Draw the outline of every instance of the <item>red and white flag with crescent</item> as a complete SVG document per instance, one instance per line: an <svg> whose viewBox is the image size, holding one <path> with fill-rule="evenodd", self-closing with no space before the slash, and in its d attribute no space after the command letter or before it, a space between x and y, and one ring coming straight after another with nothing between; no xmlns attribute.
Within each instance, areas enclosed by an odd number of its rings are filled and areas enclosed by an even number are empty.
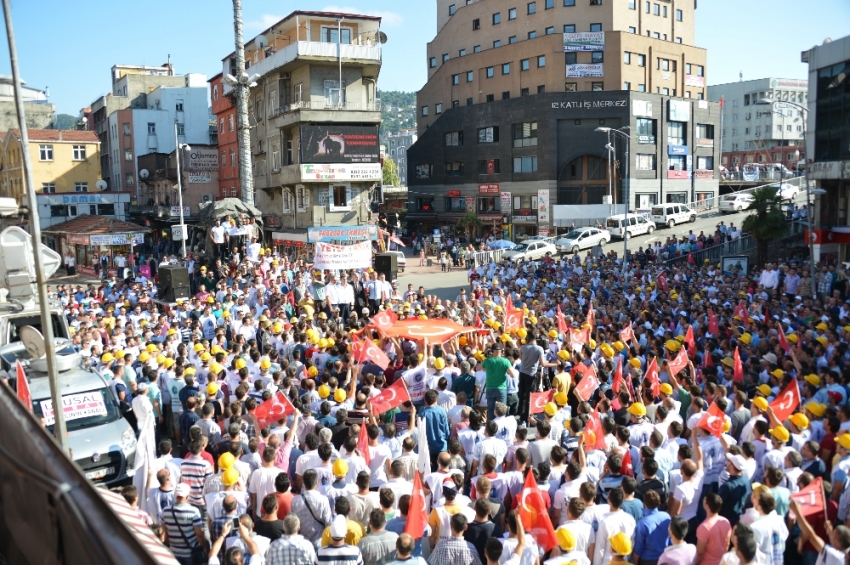
<svg viewBox="0 0 850 565"><path fill-rule="evenodd" d="M294 413L295 409L291 402L282 392L278 393L259 405L255 409L254 414L258 421L259 429L263 429L281 420Z"/></svg>
<svg viewBox="0 0 850 565"><path fill-rule="evenodd" d="M391 410L404 403L411 400L403 379L397 379L393 384L371 399L370 401L374 415L382 414Z"/></svg>
<svg viewBox="0 0 850 565"><path fill-rule="evenodd" d="M777 419L781 422L787 419L800 404L801 401L799 388L797 380L793 379L784 390L783 389L770 405Z"/></svg>
<svg viewBox="0 0 850 565"><path fill-rule="evenodd" d="M716 437L720 437L722 433L724 422L726 416L716 403L712 403L708 410L704 414L698 423L698 425L709 432Z"/></svg>

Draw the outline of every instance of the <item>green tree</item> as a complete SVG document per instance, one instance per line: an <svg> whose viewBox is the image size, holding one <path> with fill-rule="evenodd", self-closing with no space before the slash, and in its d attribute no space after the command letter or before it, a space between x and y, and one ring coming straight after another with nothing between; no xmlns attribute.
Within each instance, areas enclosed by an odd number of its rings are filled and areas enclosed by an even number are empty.
<svg viewBox="0 0 850 565"><path fill-rule="evenodd" d="M770 186L764 186L752 191L753 200L748 209L750 213L744 220L742 224L742 229L750 233L757 240L757 263L762 266L767 260L768 248L769 243L784 236L787 230L787 224L785 215L782 210L782 201L777 188Z"/></svg>
<svg viewBox="0 0 850 565"><path fill-rule="evenodd" d="M398 169L393 159L389 157L384 158L382 173L383 186L391 186L396 187L400 186L400 180L398 174Z"/></svg>
<svg viewBox="0 0 850 565"><path fill-rule="evenodd" d="M482 222L475 212L467 212L465 216L459 220L456 225L457 229L462 231L467 237L471 239L475 231L483 225Z"/></svg>
<svg viewBox="0 0 850 565"><path fill-rule="evenodd" d="M54 121L55 129L60 130L67 130L76 129L78 121L77 117L67 114L56 114Z"/></svg>

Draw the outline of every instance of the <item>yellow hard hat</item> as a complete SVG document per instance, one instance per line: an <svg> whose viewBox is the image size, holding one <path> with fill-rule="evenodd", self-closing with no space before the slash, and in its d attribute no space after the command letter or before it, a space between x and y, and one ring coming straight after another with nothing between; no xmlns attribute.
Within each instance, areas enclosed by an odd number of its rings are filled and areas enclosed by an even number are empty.
<svg viewBox="0 0 850 565"><path fill-rule="evenodd" d="M140 353L138 360L143 363L148 361L150 358L150 354L146 351L144 351Z"/></svg>
<svg viewBox="0 0 850 565"><path fill-rule="evenodd" d="M246 363L245 359L240 357L235 362L235 367L237 370L241 370L247 366L247 361Z"/></svg>
<svg viewBox="0 0 850 565"><path fill-rule="evenodd" d="M569 552L575 550L576 542L575 535L571 531L565 527L559 527L555 533L558 544L562 550Z"/></svg>
<svg viewBox="0 0 850 565"><path fill-rule="evenodd" d="M318 371L317 367L313 366L312 366L308 369L307 373L309 377L315 377L318 375Z"/></svg>
<svg viewBox="0 0 850 565"><path fill-rule="evenodd" d="M219 387L218 383L214 382L210 382L207 386L207 394L210 396L215 396L219 391Z"/></svg>
<svg viewBox="0 0 850 565"><path fill-rule="evenodd" d="M629 363L632 367L636 368L640 368L641 366L641 361L637 358L630 358Z"/></svg>
<svg viewBox="0 0 850 565"><path fill-rule="evenodd" d="M646 408L644 404L640 402L635 402L627 408L627 412L637 417L644 417L646 414Z"/></svg>
<svg viewBox="0 0 850 565"><path fill-rule="evenodd" d="M222 474L221 481L224 486L231 486L235 484L239 481L240 476L239 471L235 468L232 467L225 470Z"/></svg>
<svg viewBox="0 0 850 565"><path fill-rule="evenodd" d="M341 388L339 388L335 391L334 395L334 399L337 403L341 403L345 401L347 397L347 395L346 391Z"/></svg>
<svg viewBox="0 0 850 565"><path fill-rule="evenodd" d="M150 353L156 352L158 351L158 347L154 344L148 344L146 348L146 351Z"/></svg>
<svg viewBox="0 0 850 565"><path fill-rule="evenodd" d="M200 357L202 362L206 362L212 359L212 355L208 352L204 352Z"/></svg>
<svg viewBox="0 0 850 565"><path fill-rule="evenodd" d="M554 329L551 329L548 333L549 337L555 339L557 339L559 334L558 335L558 331Z"/></svg>
<svg viewBox="0 0 850 565"><path fill-rule="evenodd" d="M101 358L101 363L107 363L112 362L116 359L112 353L104 353Z"/></svg>
<svg viewBox="0 0 850 565"><path fill-rule="evenodd" d="M188 367L184 369L184 375L193 375L197 372L195 368L191 366Z"/></svg>
<svg viewBox="0 0 850 565"><path fill-rule="evenodd" d="M329 395L330 397L330 387L327 385L322 384L324 385L319 386L318 391L319 396L323 399L328 397Z"/></svg>
<svg viewBox="0 0 850 565"><path fill-rule="evenodd" d="M434 364L434 368L439 371L445 368L445 360L441 357L435 359Z"/></svg>
<svg viewBox="0 0 850 565"><path fill-rule="evenodd" d="M349 468L347 461L339 457L333 464L332 469L334 476L339 477L343 477L348 474Z"/></svg>
<svg viewBox="0 0 850 565"><path fill-rule="evenodd" d="M550 402L545 405L544 410L545 414L549 416L553 416L557 413L558 409L557 405L552 402Z"/></svg>
<svg viewBox="0 0 850 565"><path fill-rule="evenodd" d="M570 358L570 354L568 351L561 349L563 350L559 350L557 354L559 358L565 361L569 360Z"/></svg>
<svg viewBox="0 0 850 565"><path fill-rule="evenodd" d="M271 361L267 358L263 358L260 364L260 368L263 369L270 369L271 365Z"/></svg>
<svg viewBox="0 0 850 565"><path fill-rule="evenodd" d="M200 352L204 350L205 349L203 344L199 342L194 345L194 351L196 352Z"/></svg>
<svg viewBox="0 0 850 565"><path fill-rule="evenodd" d="M564 392L557 392L554 396L554 400L558 405L562 406L566 405L568 401L568 397L566 393Z"/></svg>
<svg viewBox="0 0 850 565"><path fill-rule="evenodd" d="M632 543L629 537L624 532L620 532L609 538L609 542L612 552L618 555L627 556L631 554L632 550Z"/></svg>

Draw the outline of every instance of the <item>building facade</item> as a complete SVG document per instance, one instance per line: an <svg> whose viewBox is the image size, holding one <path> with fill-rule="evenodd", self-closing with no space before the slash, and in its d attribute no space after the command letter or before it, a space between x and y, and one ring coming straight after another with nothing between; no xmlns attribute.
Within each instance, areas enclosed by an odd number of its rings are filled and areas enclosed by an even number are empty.
<svg viewBox="0 0 850 565"><path fill-rule="evenodd" d="M381 62L380 18L353 14L296 11L245 43L247 73L259 75L250 91L249 112L256 206L268 214L265 224L270 233L288 231L301 237L309 226L366 224L370 216L369 208L376 187L381 181L378 134L381 117L377 86ZM235 75L235 58L232 53L223 59L222 75ZM229 96L233 88L224 81L223 93Z"/></svg>
<svg viewBox="0 0 850 565"><path fill-rule="evenodd" d="M407 152L410 163L407 226L419 232L451 226L471 211L484 223L484 231L502 231L518 240L534 235L554 234L558 226L552 205L604 204L609 195L614 204L628 203L630 209L649 211L653 205L664 202L690 203L717 196L719 145L714 143L719 126L719 105L708 101L623 91L603 92L549 93L451 109L443 114ZM632 133L626 160L626 144L620 136L612 135L614 173L609 172L608 133L596 128L625 128Z"/></svg>
<svg viewBox="0 0 850 565"><path fill-rule="evenodd" d="M233 197L238 198L241 194L238 169L238 160L239 156L236 126L235 92L231 91L229 95L225 95L223 91L222 72L209 80L210 90L211 108L217 133L217 142L219 154L218 193L219 198Z"/></svg>
<svg viewBox="0 0 850 565"><path fill-rule="evenodd" d="M767 99L779 102L790 102L803 105L807 104L808 82L804 80L769 77L755 80L728 83L709 87L708 91L709 99L716 102L723 100L721 139L721 164L729 169L749 163L781 164L790 169L794 169L799 161L805 159L803 147L803 111L796 108L754 104L759 100Z"/></svg>
<svg viewBox="0 0 850 565"><path fill-rule="evenodd" d="M399 179L403 186L407 186L408 170L409 161L407 157L407 150L417 141L418 137L416 130L412 129L408 129L395 133L389 133L387 137L388 149L388 157L394 160L397 167Z"/></svg>
<svg viewBox="0 0 850 565"><path fill-rule="evenodd" d="M850 35L834 41L827 40L822 44L802 53L802 62L809 64L808 99L807 146L812 148L807 164L809 180L814 179L825 194L814 196L815 232L814 250L816 259L835 264L850 261L850 119Z"/></svg>
<svg viewBox="0 0 850 565"><path fill-rule="evenodd" d="M31 129L53 129L56 110L55 105L48 101L48 91L26 86L23 80L21 87L25 108L27 127ZM14 95L14 83L10 75L0 75L0 131L5 132L19 127L17 112Z"/></svg>

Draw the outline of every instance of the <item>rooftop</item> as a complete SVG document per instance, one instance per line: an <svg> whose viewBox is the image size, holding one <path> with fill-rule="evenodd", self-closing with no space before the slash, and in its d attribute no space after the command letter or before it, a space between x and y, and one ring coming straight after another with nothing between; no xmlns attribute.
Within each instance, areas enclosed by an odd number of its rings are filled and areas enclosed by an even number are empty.
<svg viewBox="0 0 850 565"><path fill-rule="evenodd" d="M33 141L79 142L101 143L95 132L90 130L64 130L42 129L28 129L28 140ZM9 131L20 139L20 129L13 129ZM6 133L3 133L1 139L5 139Z"/></svg>
<svg viewBox="0 0 850 565"><path fill-rule="evenodd" d="M63 233L93 235L97 235L113 233L148 233L150 229L140 225L104 216L80 215L73 219L52 226L43 230L46 233Z"/></svg>

